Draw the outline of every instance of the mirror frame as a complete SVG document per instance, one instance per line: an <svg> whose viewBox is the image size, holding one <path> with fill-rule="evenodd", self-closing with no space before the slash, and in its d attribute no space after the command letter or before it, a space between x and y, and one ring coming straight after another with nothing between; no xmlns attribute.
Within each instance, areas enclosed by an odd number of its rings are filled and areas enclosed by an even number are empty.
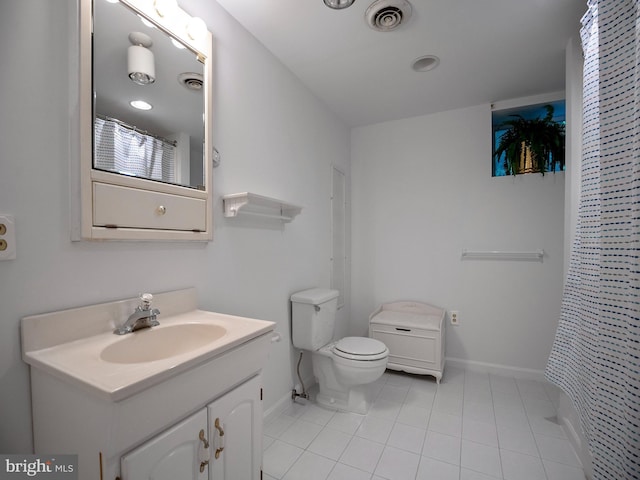
<svg viewBox="0 0 640 480"><path fill-rule="evenodd" d="M75 196L79 206L72 208L75 221L72 230L72 240L165 240L212 241L213 221L212 197L213 113L212 93L213 67L213 38L208 29L202 39L194 40L182 31L192 17L178 7L172 14L170 24L156 12L152 0L119 0L132 10L171 36L178 38L192 49L204 63L204 96L205 140L203 167L205 189L202 190L99 170L93 169L93 137L94 133L92 69L92 4L93 0L80 0L79 9L78 67L79 75L76 94L71 96L72 102L79 94L77 117L79 139L78 170L72 165L72 177L79 170L79 191ZM122 227L113 228L94 224L94 186L95 182L149 192L173 195L183 198L200 199L205 200L205 230L201 231Z"/></svg>

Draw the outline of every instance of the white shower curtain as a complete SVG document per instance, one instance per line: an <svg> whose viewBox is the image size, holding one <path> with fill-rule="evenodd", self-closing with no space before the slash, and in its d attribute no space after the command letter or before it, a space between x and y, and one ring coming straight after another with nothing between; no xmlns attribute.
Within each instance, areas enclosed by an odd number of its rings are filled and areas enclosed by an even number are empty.
<svg viewBox="0 0 640 480"><path fill-rule="evenodd" d="M584 54L583 147L581 192L576 239L572 249L559 325L545 375L569 396L578 412L593 460L594 480L640 479L640 165L640 93L639 0L590 0L587 13L583 19L582 37Z"/></svg>
<svg viewBox="0 0 640 480"><path fill-rule="evenodd" d="M94 168L118 172L127 175L135 176L170 182L175 182L176 149L174 145L124 126L114 120L96 117L94 127Z"/></svg>

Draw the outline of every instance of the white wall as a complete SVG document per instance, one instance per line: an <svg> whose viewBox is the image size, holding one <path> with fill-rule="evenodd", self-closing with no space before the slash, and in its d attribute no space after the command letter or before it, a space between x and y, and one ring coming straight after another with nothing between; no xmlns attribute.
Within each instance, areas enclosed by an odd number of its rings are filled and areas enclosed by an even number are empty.
<svg viewBox="0 0 640 480"><path fill-rule="evenodd" d="M446 356L473 363L485 363L520 369L543 370L551 347L559 315L562 290L564 182L564 173L491 178L491 119L489 104L358 128L352 131L352 247L353 257L352 286L352 333L365 333L369 314L381 303L402 299L421 301L460 311L460 326L447 326ZM460 261L462 249L507 251L545 249L544 262Z"/></svg>
<svg viewBox="0 0 640 480"><path fill-rule="evenodd" d="M296 356L289 345L289 294L300 289L329 284L331 162L349 172L349 130L303 87L298 80L214 2L195 0L180 2L190 13L204 17L217 40L214 140L222 155L222 166L214 170L215 210L213 244L106 242L70 242L69 196L69 108L68 34L73 1L25 0L0 4L0 99L0 213L15 214L17 229L17 259L0 263L0 453L31 451L30 399L28 367L21 361L19 323L22 316L134 296L143 291L157 292L196 285L204 308L276 321L285 341L275 344L265 371L265 410L285 395L293 385ZM249 190L304 206L302 214L284 228L222 218L219 195Z"/></svg>

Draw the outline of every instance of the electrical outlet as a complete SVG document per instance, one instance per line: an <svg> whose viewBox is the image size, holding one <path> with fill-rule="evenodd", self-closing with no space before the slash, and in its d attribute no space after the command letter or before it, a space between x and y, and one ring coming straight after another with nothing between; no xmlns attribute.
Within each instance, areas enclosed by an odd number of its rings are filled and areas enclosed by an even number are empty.
<svg viewBox="0 0 640 480"><path fill-rule="evenodd" d="M0 260L9 260L17 258L16 257L15 224L13 216L9 215L0 214Z"/></svg>
<svg viewBox="0 0 640 480"><path fill-rule="evenodd" d="M451 325L459 325L459 321L460 321L459 317L459 313L457 310L454 310L450 311L450 319Z"/></svg>

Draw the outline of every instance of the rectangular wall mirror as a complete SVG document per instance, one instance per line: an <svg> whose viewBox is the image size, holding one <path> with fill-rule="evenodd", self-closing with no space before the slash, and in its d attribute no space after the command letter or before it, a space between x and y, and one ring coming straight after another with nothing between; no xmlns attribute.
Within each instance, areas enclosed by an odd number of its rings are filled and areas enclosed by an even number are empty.
<svg viewBox="0 0 640 480"><path fill-rule="evenodd" d="M149 0L80 0L80 48L81 239L155 240L210 240L212 236L211 186L212 122L212 37L202 20L191 17L174 3Z"/></svg>

